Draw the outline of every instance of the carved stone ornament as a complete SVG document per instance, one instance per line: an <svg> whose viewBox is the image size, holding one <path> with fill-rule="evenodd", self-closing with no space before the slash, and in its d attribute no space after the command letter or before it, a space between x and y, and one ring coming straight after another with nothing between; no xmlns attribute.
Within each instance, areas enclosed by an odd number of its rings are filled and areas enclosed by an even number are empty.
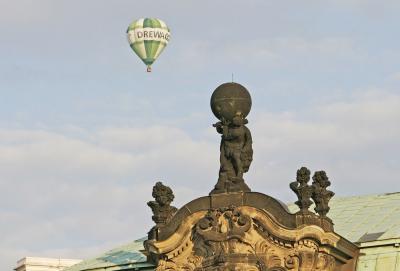
<svg viewBox="0 0 400 271"><path fill-rule="evenodd" d="M297 171L296 181L291 183L290 182L290 187L296 194L299 200L294 203L299 207L301 212L308 212L309 207L312 205L311 197L312 195L313 189L308 183L310 180L310 170L305 167L303 167L298 170Z"/></svg>
<svg viewBox="0 0 400 271"><path fill-rule="evenodd" d="M150 259L154 261L157 271L228 271L233 270L254 271L258 270L267 271L335 271L350 258L356 247L350 243L343 242L340 236L332 232L325 232L322 228L312 225L305 225L292 229L282 226L270 215L266 211L250 206L234 206L211 208L207 210L197 211L185 217L174 232L164 239L160 240L150 240L145 242L145 247ZM338 245L340 241L348 246ZM334 252L341 250L340 254Z"/></svg>
<svg viewBox="0 0 400 271"><path fill-rule="evenodd" d="M331 185L331 184L325 172L326 171L317 171L314 175L312 179L313 179L312 187L313 187L312 199L314 200L316 206L315 211L321 216L325 218L330 209L330 207L328 206L330 199L334 196L334 192L327 190L326 188Z"/></svg>

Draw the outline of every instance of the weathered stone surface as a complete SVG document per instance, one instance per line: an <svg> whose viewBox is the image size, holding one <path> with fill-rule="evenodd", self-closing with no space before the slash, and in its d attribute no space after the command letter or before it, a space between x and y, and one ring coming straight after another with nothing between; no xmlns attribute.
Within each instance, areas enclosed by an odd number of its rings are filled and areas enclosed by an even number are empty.
<svg viewBox="0 0 400 271"><path fill-rule="evenodd" d="M174 233L164 240L150 240L145 243L146 250L157 266L157 271L172 270L178 271L197 270L266 270L313 271L311 270L328 271L338 270L357 254L357 247L333 232L324 231L321 227L313 225L304 225L293 228L284 227L272 216L265 210L254 207L242 205L238 206L219 207L196 211L184 218Z"/></svg>
<svg viewBox="0 0 400 271"><path fill-rule="evenodd" d="M230 193L216 194L204 197L201 197L192 201L180 208L167 224L158 226L157 232L158 240L164 240L171 236L183 222L184 219L189 215L199 211L208 211L208 210L222 207L237 206L250 206L264 211L274 219L278 223L285 227L293 229L297 227L305 224L318 226L322 228L326 231L333 231L333 226L332 221L328 218L322 218L313 213L310 212L306 214L291 214L288 210L285 204L267 195L256 192L240 192L238 193Z"/></svg>
<svg viewBox="0 0 400 271"><path fill-rule="evenodd" d="M210 100L210 104L213 114L219 119L225 119L231 122L234 116L241 115L245 118L249 113L251 108L252 102L250 94L246 88L240 84L232 82L228 82L221 85L216 88L213 93Z"/></svg>

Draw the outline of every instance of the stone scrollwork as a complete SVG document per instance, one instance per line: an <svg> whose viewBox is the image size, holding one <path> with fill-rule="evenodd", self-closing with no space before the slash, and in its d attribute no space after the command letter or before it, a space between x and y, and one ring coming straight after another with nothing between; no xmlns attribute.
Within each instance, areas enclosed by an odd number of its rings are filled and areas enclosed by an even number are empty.
<svg viewBox="0 0 400 271"><path fill-rule="evenodd" d="M308 239L307 239L299 241L296 248L296 252L299 257L299 266L301 266L303 271L304 270L308 270L310 271L315 270L316 265L318 256L318 245L315 241Z"/></svg>
<svg viewBox="0 0 400 271"><path fill-rule="evenodd" d="M322 244L328 237L322 235L320 239L312 237L322 233L320 231L312 233L314 227L309 228L306 235L295 230L281 229L269 219L260 219L260 212L244 206L238 207L231 207L211 209L190 225L180 225L192 230L187 231L187 237L177 235L170 240L162 241L170 247L176 247L167 251L159 251L160 256L157 265L157 271L211 271L224 270L285 271L335 271L335 258L325 253ZM157 251L157 241L153 241L152 245ZM167 247L167 245L160 245L160 247Z"/></svg>
<svg viewBox="0 0 400 271"><path fill-rule="evenodd" d="M198 222L196 226L196 233L209 242L219 242L232 239L243 240L244 234L250 229L251 225L251 218L247 216L242 214L239 210L234 207L228 208L222 208L214 210L210 210L205 217Z"/></svg>
<svg viewBox="0 0 400 271"><path fill-rule="evenodd" d="M168 261L161 259L160 261L159 259L158 265L156 269L156 271L173 271L178 270L177 266L174 262Z"/></svg>
<svg viewBox="0 0 400 271"><path fill-rule="evenodd" d="M318 262L316 268L316 270L320 271L324 270L331 271L335 269L335 258L332 256L325 253L319 253L318 256Z"/></svg>
<svg viewBox="0 0 400 271"><path fill-rule="evenodd" d="M285 257L285 267L289 270L298 270L299 266L299 256L294 252L290 253Z"/></svg>

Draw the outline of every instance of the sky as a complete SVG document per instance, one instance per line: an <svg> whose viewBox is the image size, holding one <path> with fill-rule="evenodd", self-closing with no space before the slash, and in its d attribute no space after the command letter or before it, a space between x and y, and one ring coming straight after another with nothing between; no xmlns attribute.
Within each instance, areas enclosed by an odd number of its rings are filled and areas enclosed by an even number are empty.
<svg viewBox="0 0 400 271"><path fill-rule="evenodd" d="M52 257L85 259L144 236L152 226L151 211L145 203L152 200L151 190L156 181L162 181L173 189L175 196L174 206L180 207L192 199L209 194L217 180L219 164L219 136L212 127L216 120L209 107L209 99L214 89L221 84L233 80L245 86L251 93L253 104L248 120L253 139L254 159L245 179L252 190L265 193L287 203L297 200L289 185L294 179L298 168L306 165L311 171L326 170L337 197L394 192L400 191L400 74L399 1L350 0L256 1L184 1L26 0L0 0L0 270L11 270L19 259L26 256ZM171 29L171 41L153 66L153 73L145 73L146 67L131 50L126 38L126 27L134 20L143 17L161 18Z"/></svg>

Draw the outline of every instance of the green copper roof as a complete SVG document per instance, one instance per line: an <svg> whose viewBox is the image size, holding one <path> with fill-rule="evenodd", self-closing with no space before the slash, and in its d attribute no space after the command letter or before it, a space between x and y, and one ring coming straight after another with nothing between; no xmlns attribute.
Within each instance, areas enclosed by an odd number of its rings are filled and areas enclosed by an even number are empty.
<svg viewBox="0 0 400 271"><path fill-rule="evenodd" d="M352 242L362 242L360 243L382 240L400 238L400 192L395 193L391 193L375 195L358 196L348 197L333 197L330 203L331 210L328 214L335 224L334 228L336 232ZM290 211L294 212L299 209L292 203L289 207ZM313 205L310 209L314 209Z"/></svg>
<svg viewBox="0 0 400 271"><path fill-rule="evenodd" d="M140 250L143 250L143 241L146 239L138 239L128 244L118 247L103 254L95 258L91 259L85 260L75 265L68 268L64 269L64 271L74 271L106 269L109 270L118 270L142 268L151 267L153 265L146 263L146 256L141 253Z"/></svg>

